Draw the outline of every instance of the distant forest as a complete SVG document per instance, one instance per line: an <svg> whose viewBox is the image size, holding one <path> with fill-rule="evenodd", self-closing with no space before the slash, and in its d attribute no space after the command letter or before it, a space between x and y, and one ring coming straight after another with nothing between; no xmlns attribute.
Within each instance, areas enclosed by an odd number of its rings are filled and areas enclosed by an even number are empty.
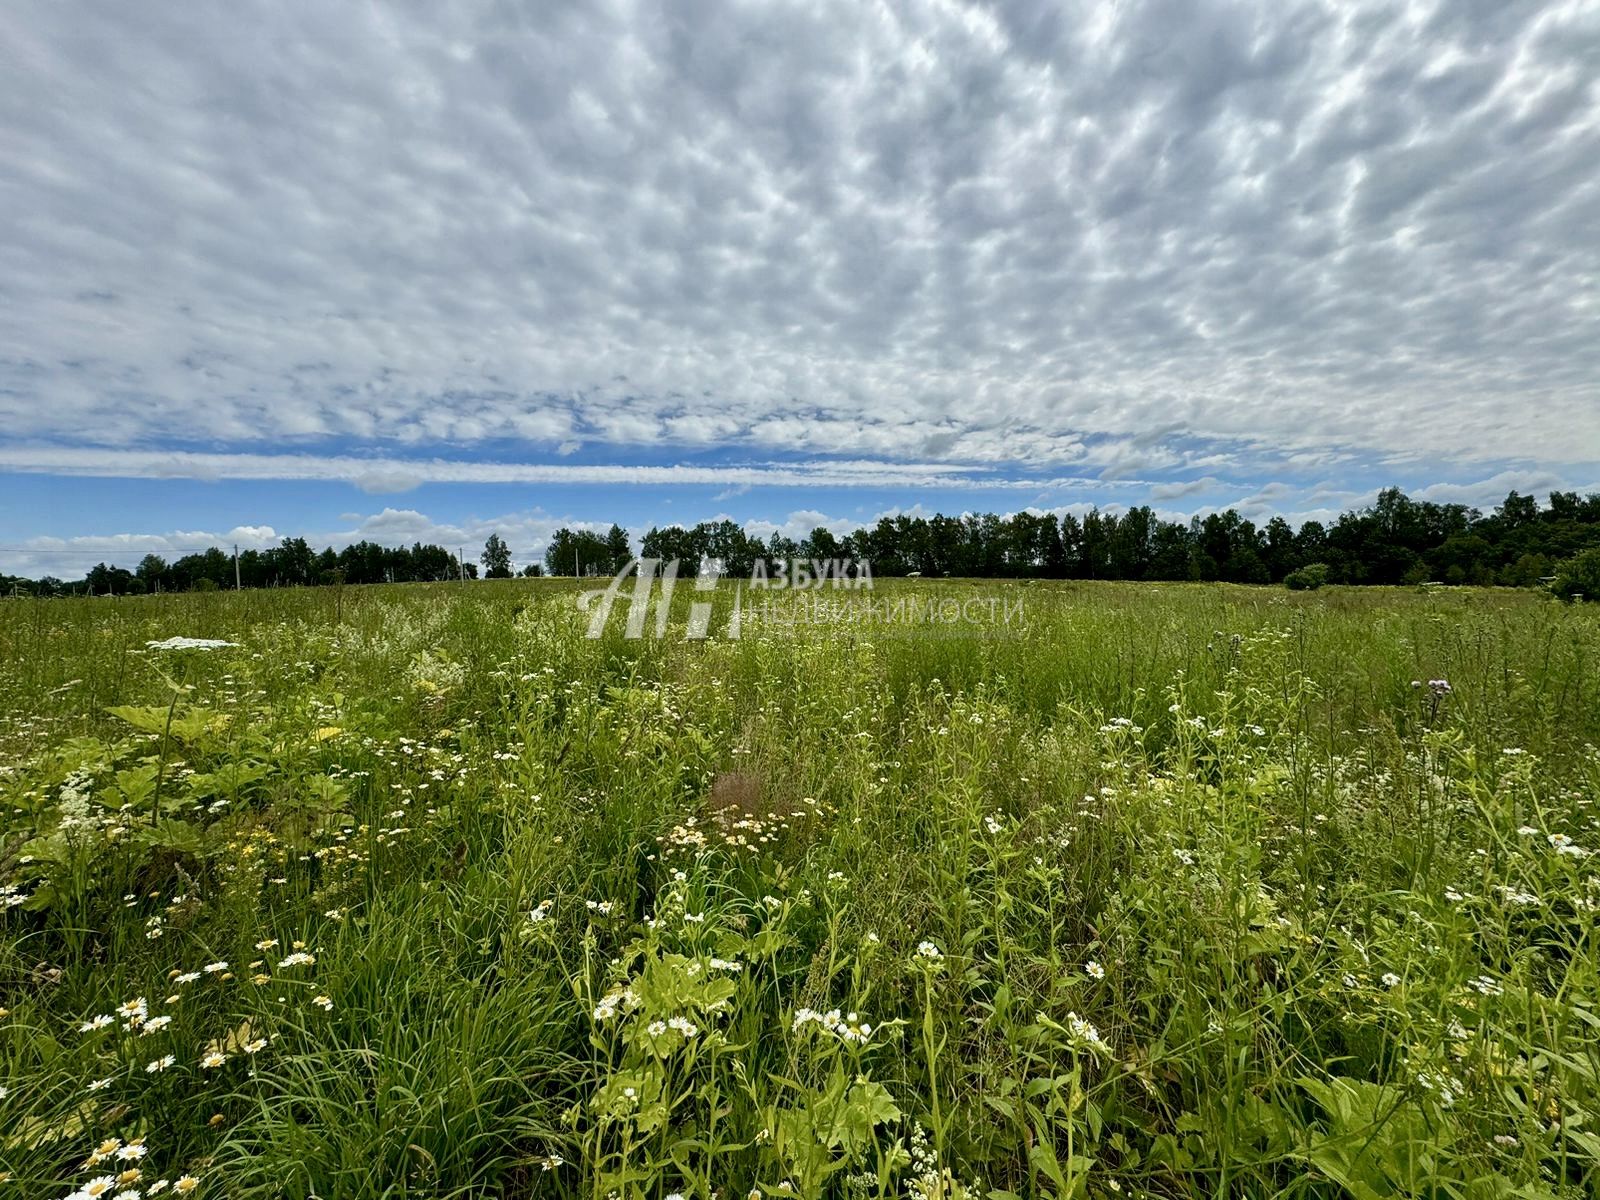
<svg viewBox="0 0 1600 1200"><path fill-rule="evenodd" d="M1260 526L1231 509L1185 522L1163 521L1147 506L1116 513L983 515L881 518L875 526L840 537L820 527L799 542L777 533L762 541L730 520L650 529L640 549L645 557L682 560L681 573L693 573L704 556L722 559L733 576L749 576L758 560L865 559L875 577L944 576L1265 583L1450 584L1533 586L1552 576L1562 562L1600 545L1600 493L1553 492L1545 506L1514 491L1488 515L1465 505L1414 501L1397 489L1386 489L1371 507L1345 513L1330 524L1309 520L1296 529L1279 516ZM479 567L434 544L390 548L367 542L315 552L303 539L289 538L276 548L239 554L236 580L244 587L478 579ZM131 593L235 587L235 556L217 548L171 561L149 554L134 571L99 564L81 580L0 578L4 591L45 595ZM614 524L607 533L562 528L551 538L542 567L530 564L522 574L609 575L625 566L634 553L626 531ZM511 577L512 549L494 534L480 557L486 577Z"/></svg>

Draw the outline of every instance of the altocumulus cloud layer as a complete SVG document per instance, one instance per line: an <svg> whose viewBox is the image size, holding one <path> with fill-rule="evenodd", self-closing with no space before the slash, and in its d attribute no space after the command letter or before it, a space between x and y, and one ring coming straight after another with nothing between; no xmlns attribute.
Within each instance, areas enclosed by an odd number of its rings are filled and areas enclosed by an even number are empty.
<svg viewBox="0 0 1600 1200"><path fill-rule="evenodd" d="M634 449L900 463L900 469L980 469L1027 478L1328 471L1355 457L1434 463L1595 464L1600 450L1600 5L1489 0L1397 4L1136 2L1060 6L1002 2L560 3L126 5L19 0L0 19L0 470L141 475L218 472L276 454L288 478L316 478L361 455L469 460L486 453L628 465ZM383 490L435 475L388 461L347 471Z"/></svg>

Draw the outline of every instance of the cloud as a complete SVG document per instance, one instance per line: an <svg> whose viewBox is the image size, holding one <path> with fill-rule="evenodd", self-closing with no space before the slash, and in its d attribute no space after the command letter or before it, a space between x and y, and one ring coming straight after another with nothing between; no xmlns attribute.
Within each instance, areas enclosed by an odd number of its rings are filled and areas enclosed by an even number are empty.
<svg viewBox="0 0 1600 1200"><path fill-rule="evenodd" d="M127 479L155 474L171 479L226 480L334 481L353 483L365 493L380 494L408 491L426 483L488 483L630 485L716 485L729 497L751 487L941 488L954 490L1102 486L1098 481L1072 476L1033 478L992 475L985 469L952 464L858 460L815 460L787 463L688 465L579 464L469 460L364 458L346 455L220 453L0 445L0 471Z"/></svg>
<svg viewBox="0 0 1600 1200"><path fill-rule="evenodd" d="M1053 9L1026 0L657 4L242 4L177 11L22 0L8 7L0 101L0 425L14 441L129 454L118 470L156 477L353 444L377 458L473 458L478 448L516 446L513 456L635 460L630 447L724 447L753 462L784 455L984 465L1001 474L1142 475L1183 468L1235 475L1250 461L1314 470L1375 451L1447 463L1516 459L1549 467L1600 461L1600 172L1594 64L1600 12L1588 5L1141 1ZM373 494L432 480L431 468L371 465L345 477Z"/></svg>

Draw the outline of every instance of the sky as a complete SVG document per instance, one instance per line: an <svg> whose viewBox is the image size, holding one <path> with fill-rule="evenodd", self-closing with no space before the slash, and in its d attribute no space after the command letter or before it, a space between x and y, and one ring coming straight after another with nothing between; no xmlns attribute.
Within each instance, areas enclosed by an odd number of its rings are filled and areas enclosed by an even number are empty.
<svg viewBox="0 0 1600 1200"><path fill-rule="evenodd" d="M497 530L524 564L560 525L630 528L728 517L759 533L849 529L884 514L1151 507L1170 517L1234 507L1254 518L1324 519L1397 485L1417 497L1492 507L1510 491L1600 490L1600 3L1480 0L1403 3L1171 0L1070 4L936 0L596 0L130 5L120 0L12 0L0 9L0 574L79 576L93 563L306 536L315 544L434 541L475 552Z"/></svg>

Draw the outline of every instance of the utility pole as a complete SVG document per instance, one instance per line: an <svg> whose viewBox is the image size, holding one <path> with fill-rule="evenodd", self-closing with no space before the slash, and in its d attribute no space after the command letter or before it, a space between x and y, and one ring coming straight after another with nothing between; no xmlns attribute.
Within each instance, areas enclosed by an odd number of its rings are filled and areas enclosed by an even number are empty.
<svg viewBox="0 0 1600 1200"><path fill-rule="evenodd" d="M458 547L458 563L460 570L460 576L462 584L466 583L464 553L464 547Z"/></svg>
<svg viewBox="0 0 1600 1200"><path fill-rule="evenodd" d="M236 591L242 590L240 578L240 573L239 552L237 544L234 544L233 551L235 574Z"/></svg>
<svg viewBox="0 0 1600 1200"><path fill-rule="evenodd" d="M575 569L574 573L576 577L581 577L581 572L579 566L578 550L575 545L574 553Z"/></svg>

